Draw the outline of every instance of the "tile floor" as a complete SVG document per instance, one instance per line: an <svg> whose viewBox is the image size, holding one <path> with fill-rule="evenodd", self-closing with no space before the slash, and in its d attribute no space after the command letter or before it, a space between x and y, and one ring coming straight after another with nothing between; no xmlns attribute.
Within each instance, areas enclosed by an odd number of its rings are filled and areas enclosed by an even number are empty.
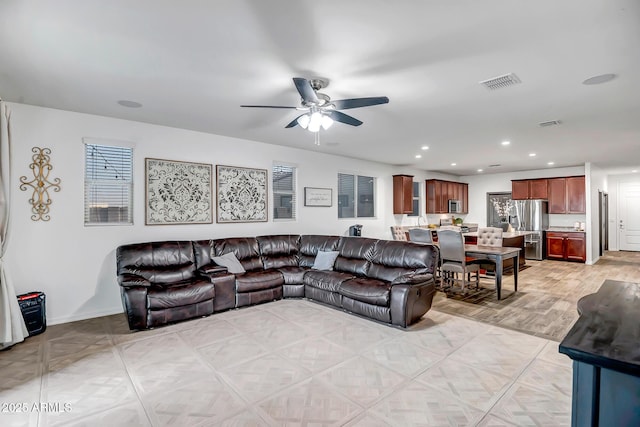
<svg viewBox="0 0 640 427"><path fill-rule="evenodd" d="M46 332L0 354L0 426L9 426L344 426L566 426L570 424L572 371L569 357L559 354L556 342L432 310L410 330L395 329L305 300L284 300L223 313L145 332L129 333L123 314L50 327Z"/></svg>

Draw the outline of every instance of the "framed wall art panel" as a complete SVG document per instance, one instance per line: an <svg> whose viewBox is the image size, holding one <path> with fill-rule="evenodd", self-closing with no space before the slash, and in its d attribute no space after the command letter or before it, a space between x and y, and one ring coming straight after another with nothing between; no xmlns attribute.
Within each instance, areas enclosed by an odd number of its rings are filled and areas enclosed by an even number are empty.
<svg viewBox="0 0 640 427"><path fill-rule="evenodd" d="M208 224L213 222L212 187L212 165L150 158L145 158L146 182L146 201L145 205L146 215L145 224L150 225L199 224Z"/></svg>
<svg viewBox="0 0 640 427"><path fill-rule="evenodd" d="M217 165L217 223L266 222L268 219L268 177L266 169L256 169L240 167Z"/></svg>
<svg viewBox="0 0 640 427"><path fill-rule="evenodd" d="M304 187L304 206L323 207L332 207L332 188L322 188Z"/></svg>

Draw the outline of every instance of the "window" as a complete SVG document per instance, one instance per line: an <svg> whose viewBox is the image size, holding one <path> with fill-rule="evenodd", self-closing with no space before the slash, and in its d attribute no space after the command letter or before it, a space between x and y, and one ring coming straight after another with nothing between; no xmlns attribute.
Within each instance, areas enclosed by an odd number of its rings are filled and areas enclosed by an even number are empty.
<svg viewBox="0 0 640 427"><path fill-rule="evenodd" d="M338 218L375 217L375 178L373 177L345 174L338 174Z"/></svg>
<svg viewBox="0 0 640 427"><path fill-rule="evenodd" d="M410 216L418 216L420 215L420 211L419 207L420 203L420 183L418 182L413 182L412 205L412 213L407 215Z"/></svg>
<svg viewBox="0 0 640 427"><path fill-rule="evenodd" d="M133 180L132 174L133 168L133 152L132 148L91 144L85 144L85 184L84 221L85 225L116 224L133 224L132 206Z"/></svg>
<svg viewBox="0 0 640 427"><path fill-rule="evenodd" d="M292 166L278 164L274 164L272 171L273 189L273 216L274 220L281 219L296 219L296 168Z"/></svg>

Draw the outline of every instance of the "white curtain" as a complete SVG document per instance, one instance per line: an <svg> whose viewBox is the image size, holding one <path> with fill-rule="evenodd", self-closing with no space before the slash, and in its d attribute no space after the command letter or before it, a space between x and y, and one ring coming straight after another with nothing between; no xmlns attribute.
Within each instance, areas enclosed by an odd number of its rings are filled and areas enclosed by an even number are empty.
<svg viewBox="0 0 640 427"><path fill-rule="evenodd" d="M9 347L24 340L28 333L17 301L16 294L4 261L4 256L6 251L9 225L9 208L11 188L11 148L10 111L7 105L0 100L0 349Z"/></svg>

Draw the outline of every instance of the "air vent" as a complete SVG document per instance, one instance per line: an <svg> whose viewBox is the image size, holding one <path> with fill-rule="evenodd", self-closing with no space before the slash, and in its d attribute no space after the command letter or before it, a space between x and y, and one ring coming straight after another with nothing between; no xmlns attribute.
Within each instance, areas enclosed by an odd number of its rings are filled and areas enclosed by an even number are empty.
<svg viewBox="0 0 640 427"><path fill-rule="evenodd" d="M499 167L502 165L500 164L492 164L488 166L492 168L495 167Z"/></svg>
<svg viewBox="0 0 640 427"><path fill-rule="evenodd" d="M552 120L550 121L540 122L538 125L541 127L546 127L560 125L562 121L558 120Z"/></svg>
<svg viewBox="0 0 640 427"><path fill-rule="evenodd" d="M491 90L495 90L505 88L517 84L521 83L521 81L514 73L510 73L505 75L496 77L484 81L478 82L483 85L488 89Z"/></svg>

